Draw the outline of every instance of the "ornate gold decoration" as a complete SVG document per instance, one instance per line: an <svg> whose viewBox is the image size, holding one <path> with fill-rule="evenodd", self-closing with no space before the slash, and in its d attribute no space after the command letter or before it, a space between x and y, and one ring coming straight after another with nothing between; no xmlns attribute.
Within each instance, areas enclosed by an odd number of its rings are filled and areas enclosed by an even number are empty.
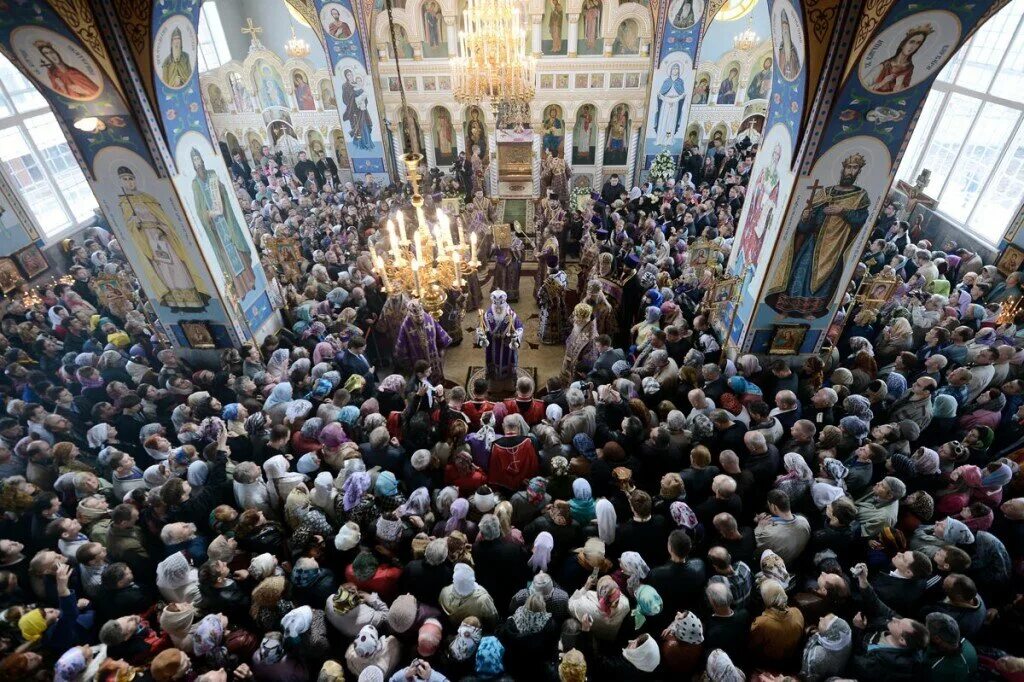
<svg viewBox="0 0 1024 682"><path fill-rule="evenodd" d="M106 73L123 97L124 92L118 77L100 34L97 20L88 4L88 0L50 0L50 4L54 10L68 25L71 30L81 41L84 47Z"/></svg>
<svg viewBox="0 0 1024 682"><path fill-rule="evenodd" d="M527 44L529 35L520 7L520 0L469 0L464 16L465 30L459 32L459 56L451 59L453 95L460 104L478 104L489 101L496 116L500 104L509 114L518 128L527 124L529 103L535 95L536 58L529 56Z"/></svg>
<svg viewBox="0 0 1024 682"><path fill-rule="evenodd" d="M481 264L477 256L477 238L475 232L467 245L461 219L458 223L458 245L454 242L448 215L438 210L436 223L430 226L423 210L423 198L419 191L419 168L424 159L421 154L409 153L401 156L413 192L412 204L416 214L416 223L410 240L403 213L399 212L396 217L398 226L391 220L386 221L389 248L385 258L378 253L373 254L374 271L381 277L386 292L391 293L399 292L420 300L425 310L436 318L440 314L446 300L448 289L463 287L465 277L477 271Z"/></svg>
<svg viewBox="0 0 1024 682"><path fill-rule="evenodd" d="M153 78L150 24L153 6L151 0L113 0L114 11L120 22L140 76L151 102L156 100Z"/></svg>
<svg viewBox="0 0 1024 682"><path fill-rule="evenodd" d="M843 0L805 0L804 4L807 48L808 57L806 66L807 74L808 91L805 98L808 103L815 99L815 89L820 80L822 70L829 51L829 39L833 34Z"/></svg>
<svg viewBox="0 0 1024 682"><path fill-rule="evenodd" d="M844 81L855 68L861 55L873 37L884 18L895 2L895 0L867 0L863 7L851 50L844 73Z"/></svg>

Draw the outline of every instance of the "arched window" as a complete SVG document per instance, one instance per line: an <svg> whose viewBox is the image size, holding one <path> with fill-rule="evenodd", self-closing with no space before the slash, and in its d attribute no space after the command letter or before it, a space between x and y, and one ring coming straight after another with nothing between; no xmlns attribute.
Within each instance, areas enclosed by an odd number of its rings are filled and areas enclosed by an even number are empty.
<svg viewBox="0 0 1024 682"><path fill-rule="evenodd" d="M45 100L11 62L0 55L0 160L3 164L2 172L35 218L43 238L52 243L68 232L91 219L98 204L60 126Z"/></svg>
<svg viewBox="0 0 1024 682"><path fill-rule="evenodd" d="M1024 197L1024 0L1013 1L982 26L942 70L927 98L922 113L897 173L897 178L912 184L923 168L931 171L931 179L925 193L937 200L939 212L991 245L997 244Z"/></svg>
<svg viewBox="0 0 1024 682"><path fill-rule="evenodd" d="M218 67L229 61L231 57L226 38L215 2L204 2L200 10L198 32L199 72L205 72Z"/></svg>

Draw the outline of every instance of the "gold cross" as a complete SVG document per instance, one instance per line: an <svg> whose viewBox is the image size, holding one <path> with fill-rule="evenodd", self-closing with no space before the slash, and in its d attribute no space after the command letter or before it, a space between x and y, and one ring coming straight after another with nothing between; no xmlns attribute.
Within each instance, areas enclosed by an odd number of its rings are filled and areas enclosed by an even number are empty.
<svg viewBox="0 0 1024 682"><path fill-rule="evenodd" d="M241 33L250 35L252 40L257 41L258 39L258 34L263 33L263 28L256 26L251 18L247 17L247 26L241 29Z"/></svg>

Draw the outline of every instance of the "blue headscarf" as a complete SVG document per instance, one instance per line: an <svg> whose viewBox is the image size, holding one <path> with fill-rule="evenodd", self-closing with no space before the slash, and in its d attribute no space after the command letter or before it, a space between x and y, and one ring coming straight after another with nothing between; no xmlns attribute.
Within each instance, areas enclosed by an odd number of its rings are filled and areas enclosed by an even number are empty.
<svg viewBox="0 0 1024 682"><path fill-rule="evenodd" d="M731 390L739 394L749 394L759 396L763 395L762 390L755 384L749 381L744 377L737 375L729 378L728 383Z"/></svg>
<svg viewBox="0 0 1024 682"><path fill-rule="evenodd" d="M375 494L382 497L390 497L398 494L398 485L395 475L389 471L382 471L377 476L374 487Z"/></svg>
<svg viewBox="0 0 1024 682"><path fill-rule="evenodd" d="M504 651L504 647L500 641L495 636L488 636L481 639L476 652L476 674L492 677L500 675L504 672L503 659Z"/></svg>
<svg viewBox="0 0 1024 682"><path fill-rule="evenodd" d="M657 307L660 308L664 301L664 298L660 291L656 288L650 288L646 293L646 295L650 300L649 306Z"/></svg>
<svg viewBox="0 0 1024 682"><path fill-rule="evenodd" d="M338 420L345 424L350 426L356 423L359 417L359 408L353 405L347 405L341 409Z"/></svg>
<svg viewBox="0 0 1024 682"><path fill-rule="evenodd" d="M229 421L237 420L240 406L241 407L239 403L231 403L224 406L222 413L222 419Z"/></svg>

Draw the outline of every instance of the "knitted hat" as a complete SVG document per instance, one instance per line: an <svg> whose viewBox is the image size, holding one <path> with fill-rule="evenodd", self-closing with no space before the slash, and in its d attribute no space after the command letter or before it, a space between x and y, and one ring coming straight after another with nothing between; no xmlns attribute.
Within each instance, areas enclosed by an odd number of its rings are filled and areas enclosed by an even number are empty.
<svg viewBox="0 0 1024 682"><path fill-rule="evenodd" d="M921 491L915 491L902 500L902 504L921 520L926 522L931 520L934 515L934 500L927 492Z"/></svg>
<svg viewBox="0 0 1024 682"><path fill-rule="evenodd" d="M428 618L419 629L417 640L417 652L420 656L429 657L435 654L442 640L442 627L440 622L436 619L432 618Z"/></svg>
<svg viewBox="0 0 1024 682"><path fill-rule="evenodd" d="M902 478L912 479L916 475L916 470L913 462L910 457L903 454L897 453L890 457L894 473Z"/></svg>
<svg viewBox="0 0 1024 682"><path fill-rule="evenodd" d="M377 537L384 542L396 542L401 538L403 527L402 522L395 518L394 513L384 513L377 520L375 528Z"/></svg>
<svg viewBox="0 0 1024 682"><path fill-rule="evenodd" d="M171 648L163 651L155 656L150 666L150 671L152 678L158 682L171 682L181 667L181 657L182 651L175 648Z"/></svg>
<svg viewBox="0 0 1024 682"><path fill-rule="evenodd" d="M973 534L966 524L959 520L953 517L947 517L945 525L944 540L949 543L956 545L969 544L973 543L975 539Z"/></svg>
<svg viewBox="0 0 1024 682"><path fill-rule="evenodd" d="M862 439L868 435L868 427L860 418L853 416L846 416L841 419L839 424L841 428L855 438Z"/></svg>
<svg viewBox="0 0 1024 682"><path fill-rule="evenodd" d="M371 665L363 669L358 678L358 682L384 682L386 678L383 671L377 666Z"/></svg>
<svg viewBox="0 0 1024 682"><path fill-rule="evenodd" d="M904 439L912 442L917 440L920 435L921 430L919 425L915 422L908 420L903 420L899 422L900 435Z"/></svg>
<svg viewBox="0 0 1024 682"><path fill-rule="evenodd" d="M902 499L906 494L906 486L900 479L893 476L887 476L882 480L896 499Z"/></svg>
<svg viewBox="0 0 1024 682"><path fill-rule="evenodd" d="M437 566L447 560L448 556L448 546L447 541L443 538L437 538L429 542L424 553L424 557L428 565Z"/></svg>
<svg viewBox="0 0 1024 682"><path fill-rule="evenodd" d="M366 551L362 551L355 559L352 564L352 570L356 579L362 582L370 580L374 575L378 567L379 563L375 556L370 552Z"/></svg>
<svg viewBox="0 0 1024 682"><path fill-rule="evenodd" d="M417 600L412 594L404 594L396 598L388 610L387 621L393 632L398 633L403 633L409 630L415 622L417 611Z"/></svg>

